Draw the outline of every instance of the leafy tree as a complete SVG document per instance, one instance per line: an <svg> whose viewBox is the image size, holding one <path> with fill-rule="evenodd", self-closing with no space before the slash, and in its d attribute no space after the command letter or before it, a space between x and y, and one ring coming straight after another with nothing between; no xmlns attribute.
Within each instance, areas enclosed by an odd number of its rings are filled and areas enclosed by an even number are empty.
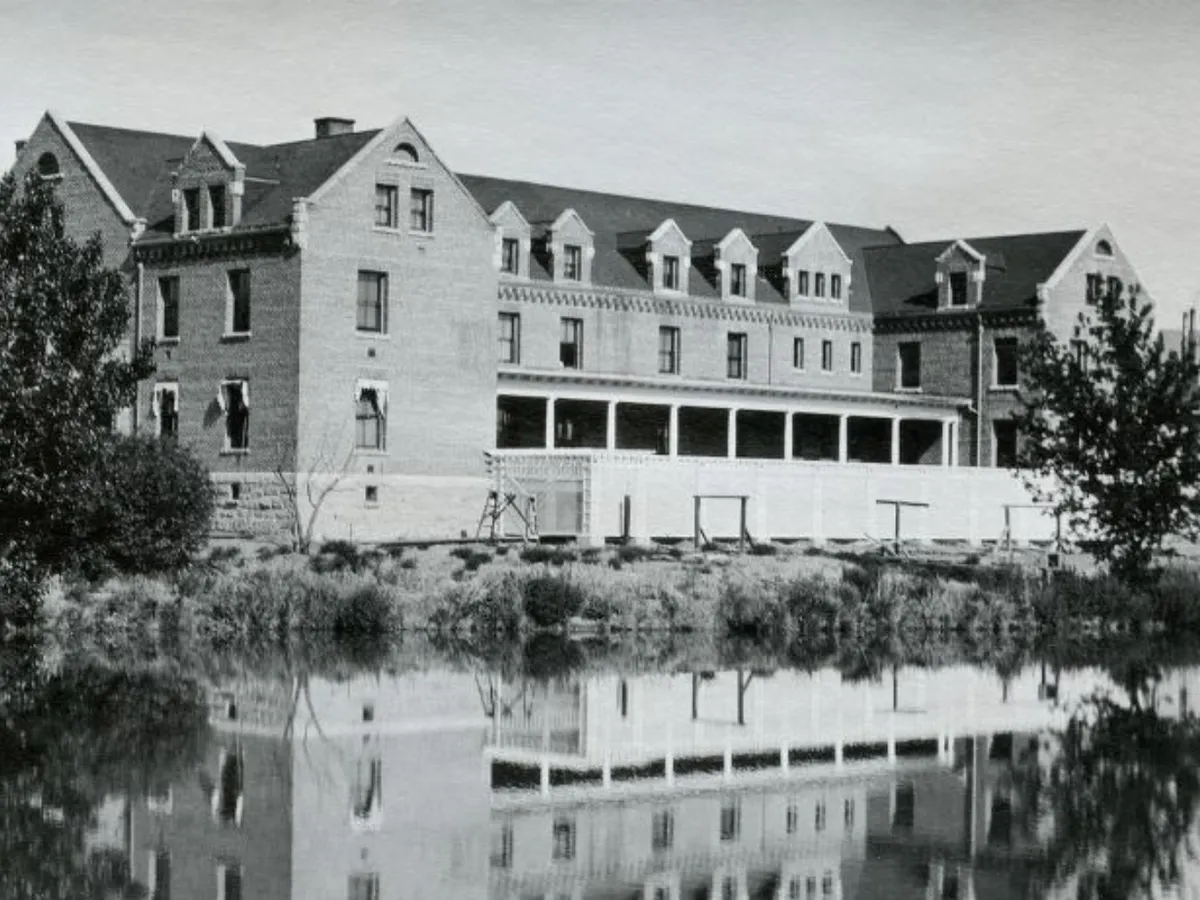
<svg viewBox="0 0 1200 900"><path fill-rule="evenodd" d="M207 472L191 452L174 442L151 437L113 436L103 445L94 470L78 482L72 505L62 512L59 540L70 559L70 568L88 577L97 578L114 570L129 574L149 574L183 567L207 539L214 503L213 488Z"/></svg>
<svg viewBox="0 0 1200 900"><path fill-rule="evenodd" d="M0 180L0 511L0 572L33 566L42 571L56 571L69 561L61 538L64 519L75 500L71 486L94 469L102 454L108 428L116 412L134 402L137 382L152 372L149 343L125 360L120 351L130 318L122 274L104 267L99 236L80 246L66 235L63 208L54 195L52 185L32 174L20 185L10 173Z"/></svg>
<svg viewBox="0 0 1200 900"><path fill-rule="evenodd" d="M1017 462L1037 499L1051 503L1074 533L1090 539L1096 555L1122 582L1143 583L1154 573L1154 560L1169 535L1195 538L1200 531L1200 413L1197 390L1200 366L1190 353L1166 353L1161 335L1156 336L1150 305L1134 290L1102 296L1093 312L1082 313L1068 345L1044 331L1026 347L1021 361L1029 388L1021 393L1023 409L1016 419L1025 439Z"/></svg>

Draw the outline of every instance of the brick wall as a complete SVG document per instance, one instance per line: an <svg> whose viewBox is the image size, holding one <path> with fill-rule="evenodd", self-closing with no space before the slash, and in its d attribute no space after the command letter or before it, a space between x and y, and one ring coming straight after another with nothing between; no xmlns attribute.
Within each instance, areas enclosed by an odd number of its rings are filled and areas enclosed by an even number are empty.
<svg viewBox="0 0 1200 900"><path fill-rule="evenodd" d="M1067 340L1071 338L1078 315L1089 308L1086 303L1087 289L1086 276L1090 273L1119 277L1127 288L1139 283L1137 273L1108 228L1102 226L1076 257L1049 292L1042 313L1048 329L1058 340ZM1098 256L1094 250L1098 240L1107 240L1113 249L1113 256L1109 258Z"/></svg>
<svg viewBox="0 0 1200 900"><path fill-rule="evenodd" d="M394 475L482 477L482 451L494 442L497 278L493 264L494 233L484 214L444 168L414 130L404 124L378 143L308 211L307 249L303 252L299 392L299 453L302 468L335 469L354 474ZM358 378L385 381L389 389L386 451L353 454L355 387ZM356 331L357 274L361 269L385 273L388 280L387 334L378 335ZM434 191L434 231L429 236L409 233L408 196L413 186ZM376 183L395 184L399 190L400 227L389 230L374 227ZM400 164L391 157L391 149L402 140L417 148L420 164Z"/></svg>
<svg viewBox="0 0 1200 900"><path fill-rule="evenodd" d="M560 371L559 352L561 318L570 316L584 321L583 371L649 377L658 377L659 327L670 326L680 329L679 373L682 378L727 381L727 336L733 332L747 334L748 382L823 389L870 390L872 363L870 317L857 315L810 316L800 321L781 315L774 321L760 321L759 314L749 320L716 303L696 301L676 305L687 312L656 312L648 308L609 308L613 305L596 303L589 294L579 294L577 303L538 299L542 293L517 291L527 299L502 299L499 310L521 315L521 369ZM850 373L850 345L856 341L862 344L863 374ZM793 368L793 342L797 336L805 339L805 370ZM821 341L833 340L833 371L821 372Z"/></svg>

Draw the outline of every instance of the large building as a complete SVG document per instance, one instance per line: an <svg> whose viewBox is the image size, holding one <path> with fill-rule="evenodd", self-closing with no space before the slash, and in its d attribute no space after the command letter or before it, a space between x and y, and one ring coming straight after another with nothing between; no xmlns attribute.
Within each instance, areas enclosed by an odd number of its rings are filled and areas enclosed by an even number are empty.
<svg viewBox="0 0 1200 900"><path fill-rule="evenodd" d="M134 315L130 341L155 338L157 371L122 424L130 430L175 435L198 452L220 486L222 529L263 533L287 528L298 505L304 518L319 500L318 534L368 538L455 536L474 531L491 486L538 504L540 531L591 538L692 534L696 496L746 497L754 537L854 537L891 528L890 500L913 502L905 529L914 537L997 538L1004 509L1030 502L1024 488L1007 470L1020 440L1013 425L1020 341L1044 326L1066 339L1077 315L1101 292L1136 283L1137 277L1108 228L908 244L892 229L859 227L455 174L407 119L380 130L355 131L350 119L318 119L314 138L270 146L227 143L212 132L180 136L70 123L49 111L18 150L17 175L33 170L56 182L75 236L100 232L107 262L127 272ZM735 507L707 500L705 533L728 532Z"/></svg>

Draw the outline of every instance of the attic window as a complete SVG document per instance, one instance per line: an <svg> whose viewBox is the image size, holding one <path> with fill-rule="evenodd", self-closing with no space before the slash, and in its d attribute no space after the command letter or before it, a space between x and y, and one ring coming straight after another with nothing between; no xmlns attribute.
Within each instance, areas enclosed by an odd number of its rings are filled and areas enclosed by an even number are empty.
<svg viewBox="0 0 1200 900"><path fill-rule="evenodd" d="M61 177L60 167L57 159L53 153L45 152L39 158L37 164L37 171L39 176L44 179L49 179Z"/></svg>
<svg viewBox="0 0 1200 900"><path fill-rule="evenodd" d="M1095 247L1095 255L1099 257L1110 258L1114 255L1111 243L1103 239L1098 241Z"/></svg>
<svg viewBox="0 0 1200 900"><path fill-rule="evenodd" d="M395 147L393 153L396 158L400 161L414 164L419 163L419 156L414 146L407 142L402 142Z"/></svg>

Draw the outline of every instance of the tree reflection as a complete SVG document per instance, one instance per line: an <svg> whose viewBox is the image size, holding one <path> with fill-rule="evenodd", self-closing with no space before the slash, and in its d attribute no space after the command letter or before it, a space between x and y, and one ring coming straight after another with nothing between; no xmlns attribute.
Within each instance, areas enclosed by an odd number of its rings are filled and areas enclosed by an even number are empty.
<svg viewBox="0 0 1200 900"><path fill-rule="evenodd" d="M71 663L51 674L39 669L39 647L29 646L0 649L0 860L0 896L17 900L48 897L100 898L141 896L145 892L129 880L128 859L110 850L87 851L87 836L96 823L96 809L110 795L138 796L198 764L207 738L207 706L200 686L173 667L153 666L119 669L91 661Z"/></svg>
<svg viewBox="0 0 1200 900"><path fill-rule="evenodd" d="M1079 900L1100 900L1156 897L1178 882L1181 869L1193 855L1191 840L1200 793L1200 728L1194 716L1181 719L1161 717L1154 704L1159 675L1150 665L1132 665L1113 673L1126 696L1097 695L1083 702L1062 731L1044 740L1037 760L1031 760L1020 770L1020 785L1047 831L1043 873L1047 886L1072 889Z"/></svg>

